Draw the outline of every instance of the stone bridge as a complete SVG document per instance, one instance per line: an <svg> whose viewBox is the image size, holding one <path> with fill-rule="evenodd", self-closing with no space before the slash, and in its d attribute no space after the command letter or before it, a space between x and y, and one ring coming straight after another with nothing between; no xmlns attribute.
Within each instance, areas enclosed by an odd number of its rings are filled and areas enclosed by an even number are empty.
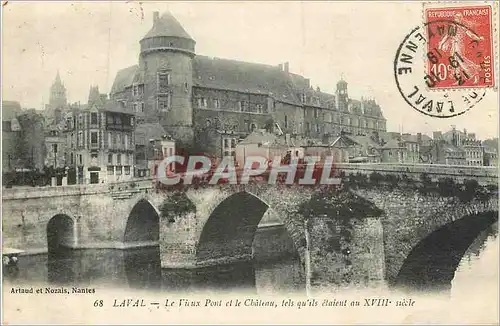
<svg viewBox="0 0 500 326"><path fill-rule="evenodd" d="M60 245L73 248L124 248L159 245L162 267L198 267L252 259L254 249L253 245L258 226L283 225L302 261L305 248L304 225L300 208L319 190L315 187L292 185L269 185L263 182L244 185L191 186L182 191L155 189L150 179L123 183L53 187L4 189L2 198L3 246L21 249L30 253L45 252L54 253ZM445 197L434 194L423 194L416 189L378 186L374 187L344 187L343 192L349 192L356 198L373 204L383 212L380 216L359 216L352 224L352 237L342 254L329 253L313 255L326 249L320 247L327 237L321 235L325 225L325 215L310 220L313 270L318 279L335 279L347 270L351 272L349 282L355 283L385 280L397 284L403 280L417 284L435 279L451 280L462 256L479 234L498 220L498 199L496 194L480 200L476 198L464 201L455 196ZM462 181L466 179L480 179L482 184L499 184L495 170L474 170L454 167L442 174ZM394 165L345 165L341 167L347 174L372 171L396 173ZM436 178L443 173L443 167L417 169L413 166L400 166L398 170L417 181L422 171ZM335 221L329 221L337 227L332 229L342 238L343 226ZM345 202L346 208L358 202Z"/></svg>

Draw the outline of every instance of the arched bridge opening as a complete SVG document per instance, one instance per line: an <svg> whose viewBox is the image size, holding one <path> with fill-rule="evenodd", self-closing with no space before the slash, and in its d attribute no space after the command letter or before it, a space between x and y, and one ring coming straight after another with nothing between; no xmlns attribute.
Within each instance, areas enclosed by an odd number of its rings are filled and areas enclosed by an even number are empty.
<svg viewBox="0 0 500 326"><path fill-rule="evenodd" d="M65 250L63 249L71 248L75 245L76 237L75 227L75 223L73 219L67 215L63 214L59 214L52 217L48 222L46 231L47 233L47 247L49 256L52 256L60 254Z"/></svg>
<svg viewBox="0 0 500 326"><path fill-rule="evenodd" d="M396 287L412 290L435 291L449 291L458 266L464 255L468 249L479 235L498 221L498 211L488 211L483 213L469 215L449 223L434 231L419 242L412 250L405 260L395 280L392 285Z"/></svg>
<svg viewBox="0 0 500 326"><path fill-rule="evenodd" d="M267 210L269 206L259 198L247 192L239 192L230 196L221 202L212 212L204 226L198 243L196 252L197 256L197 261L202 261L229 257L234 258L240 257L252 254L252 245L257 228L264 214Z"/></svg>
<svg viewBox="0 0 500 326"><path fill-rule="evenodd" d="M128 217L124 235L124 243L150 243L159 241L159 216L155 208L149 201L142 199L135 204Z"/></svg>

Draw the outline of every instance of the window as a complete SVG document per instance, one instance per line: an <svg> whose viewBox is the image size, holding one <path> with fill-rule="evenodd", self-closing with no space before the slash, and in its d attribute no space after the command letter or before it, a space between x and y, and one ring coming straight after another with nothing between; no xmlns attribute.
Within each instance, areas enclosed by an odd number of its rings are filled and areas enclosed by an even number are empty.
<svg viewBox="0 0 500 326"><path fill-rule="evenodd" d="M121 126L122 124L122 119L120 115L115 115L114 118L114 124L119 125Z"/></svg>
<svg viewBox="0 0 500 326"><path fill-rule="evenodd" d="M92 153L91 155L91 159L97 159L98 158L98 154L96 153Z"/></svg>
<svg viewBox="0 0 500 326"><path fill-rule="evenodd" d="M73 129L73 118L70 117L66 119L66 122L67 128L72 129Z"/></svg>
<svg viewBox="0 0 500 326"><path fill-rule="evenodd" d="M257 104L256 109L257 113L263 113L263 105L261 104Z"/></svg>
<svg viewBox="0 0 500 326"><path fill-rule="evenodd" d="M166 112L170 110L171 98L170 94L166 94L168 95L159 95L158 98L158 110L161 112Z"/></svg>
<svg viewBox="0 0 500 326"><path fill-rule="evenodd" d="M223 155L226 156L235 156L236 140L235 138L224 138L223 141Z"/></svg>
<svg viewBox="0 0 500 326"><path fill-rule="evenodd" d="M214 99L213 101L214 105L214 108L220 108L220 101L218 99Z"/></svg>
<svg viewBox="0 0 500 326"><path fill-rule="evenodd" d="M96 131L92 131L91 134L91 146L97 146L98 144L98 133Z"/></svg>
<svg viewBox="0 0 500 326"><path fill-rule="evenodd" d="M115 141L116 139L116 143L119 147L122 143L121 135L120 134L116 134L116 138Z"/></svg>
<svg viewBox="0 0 500 326"><path fill-rule="evenodd" d="M108 154L108 164L113 164L113 154Z"/></svg>
<svg viewBox="0 0 500 326"><path fill-rule="evenodd" d="M83 155L80 154L79 157L79 164L82 165L83 165Z"/></svg>
<svg viewBox="0 0 500 326"><path fill-rule="evenodd" d="M57 153L58 147L57 149L57 144L52 144L52 149L53 153Z"/></svg>
<svg viewBox="0 0 500 326"><path fill-rule="evenodd" d="M116 166L116 175L122 175L122 166Z"/></svg>
<svg viewBox="0 0 500 326"><path fill-rule="evenodd" d="M124 145L125 149L128 149L129 142L128 135L124 135Z"/></svg>
<svg viewBox="0 0 500 326"><path fill-rule="evenodd" d="M306 131L309 132L310 130L310 123L308 122L306 122Z"/></svg>
<svg viewBox="0 0 500 326"><path fill-rule="evenodd" d="M165 95L162 95L158 96L158 110L161 112L166 112L170 110L171 104L171 95L169 94Z"/></svg>
<svg viewBox="0 0 500 326"><path fill-rule="evenodd" d="M257 130L257 125L254 123L253 122L250 126L250 131L253 132L256 128Z"/></svg>
<svg viewBox="0 0 500 326"><path fill-rule="evenodd" d="M144 106L145 108L144 102L140 102L139 105L140 112L144 112ZM133 127L133 120L131 120L131 124Z"/></svg>
<svg viewBox="0 0 500 326"><path fill-rule="evenodd" d="M169 86L171 82L170 78L170 74L166 72L159 72L158 75L158 91L159 93L163 93L167 91L168 87Z"/></svg>
<svg viewBox="0 0 500 326"><path fill-rule="evenodd" d="M72 153L70 153L70 164L73 165L74 163L74 154Z"/></svg>
<svg viewBox="0 0 500 326"><path fill-rule="evenodd" d="M184 88L185 92L188 92L189 90L189 86L187 82L184 83Z"/></svg>
<svg viewBox="0 0 500 326"><path fill-rule="evenodd" d="M77 146L79 147L83 146L83 133L81 130L79 133L78 131L77 140Z"/></svg>
<svg viewBox="0 0 500 326"><path fill-rule="evenodd" d="M138 113L139 111L139 104L137 103L135 103L133 104L134 112Z"/></svg>
<svg viewBox="0 0 500 326"><path fill-rule="evenodd" d="M128 155L124 155L124 165L129 165L129 156Z"/></svg>
<svg viewBox="0 0 500 326"><path fill-rule="evenodd" d="M83 115L81 114L79 114L78 119L78 128L81 129L83 128Z"/></svg>
<svg viewBox="0 0 500 326"><path fill-rule="evenodd" d="M137 84L133 84L132 89L132 96L136 97L137 96L139 95L139 85Z"/></svg>
<svg viewBox="0 0 500 326"><path fill-rule="evenodd" d="M117 154L117 165L121 165L121 154Z"/></svg>
<svg viewBox="0 0 500 326"><path fill-rule="evenodd" d="M107 175L114 175L114 166L107 166Z"/></svg>
<svg viewBox="0 0 500 326"><path fill-rule="evenodd" d="M246 103L245 101L239 101L239 111L241 112L245 112L247 110Z"/></svg>
<svg viewBox="0 0 500 326"><path fill-rule="evenodd" d="M124 174L126 175L130 175L130 166L124 166Z"/></svg>
<svg viewBox="0 0 500 326"><path fill-rule="evenodd" d="M203 108L207 108L207 99L205 98L198 98L198 107Z"/></svg>
<svg viewBox="0 0 500 326"><path fill-rule="evenodd" d="M314 118L318 118L319 117L319 113L317 112L320 111L316 108L314 108Z"/></svg>
<svg viewBox="0 0 500 326"><path fill-rule="evenodd" d="M301 97L302 103L305 103L307 99L306 94L302 94Z"/></svg>
<svg viewBox="0 0 500 326"><path fill-rule="evenodd" d="M316 129L316 132L319 133L320 131L320 125L318 124L315 125Z"/></svg>
<svg viewBox="0 0 500 326"><path fill-rule="evenodd" d="M287 128L288 128L288 120L286 114L284 117L284 127Z"/></svg>
<svg viewBox="0 0 500 326"><path fill-rule="evenodd" d="M93 125L97 125L98 123L98 113L94 112L93 111L90 115L91 121L90 123Z"/></svg>

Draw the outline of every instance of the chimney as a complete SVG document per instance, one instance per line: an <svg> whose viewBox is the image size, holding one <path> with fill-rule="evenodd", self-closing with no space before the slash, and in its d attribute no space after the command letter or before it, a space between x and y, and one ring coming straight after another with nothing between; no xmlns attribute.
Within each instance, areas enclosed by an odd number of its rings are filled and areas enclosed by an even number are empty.
<svg viewBox="0 0 500 326"><path fill-rule="evenodd" d="M417 133L417 141L419 144L422 143L422 133Z"/></svg>
<svg viewBox="0 0 500 326"><path fill-rule="evenodd" d="M154 25L157 21L158 19L159 21L159 11L154 11L153 14L153 23Z"/></svg>
<svg viewBox="0 0 500 326"><path fill-rule="evenodd" d="M283 64L279 64L278 67L280 71L283 71Z"/></svg>
<svg viewBox="0 0 500 326"><path fill-rule="evenodd" d="M289 62L285 62L284 65L284 71L288 73L289 71Z"/></svg>

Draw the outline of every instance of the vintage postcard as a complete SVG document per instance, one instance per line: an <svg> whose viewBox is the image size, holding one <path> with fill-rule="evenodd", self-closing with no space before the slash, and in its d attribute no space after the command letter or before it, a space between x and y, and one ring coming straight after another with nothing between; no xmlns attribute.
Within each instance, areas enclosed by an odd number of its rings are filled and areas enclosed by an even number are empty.
<svg viewBox="0 0 500 326"><path fill-rule="evenodd" d="M269 1L76 2L2 1L2 324L416 324L499 324L498 152L499 84L499 7L496 1L445 2Z"/></svg>

